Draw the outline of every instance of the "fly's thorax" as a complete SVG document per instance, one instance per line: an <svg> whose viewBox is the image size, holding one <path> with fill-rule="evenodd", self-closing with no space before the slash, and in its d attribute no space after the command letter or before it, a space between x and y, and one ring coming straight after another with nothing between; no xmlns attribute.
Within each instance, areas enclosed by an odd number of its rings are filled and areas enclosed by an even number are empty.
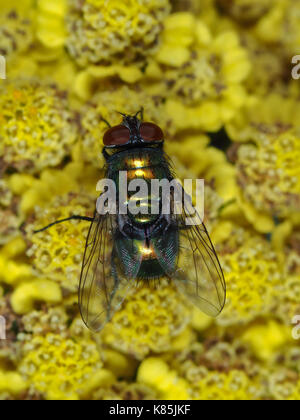
<svg viewBox="0 0 300 420"><path fill-rule="evenodd" d="M137 148L124 151L116 154L110 157L107 162L108 168L108 176L113 179L117 177L120 171L127 171L143 169L150 168L161 168L164 172L168 171L168 167L163 150L159 149L143 148Z"/></svg>

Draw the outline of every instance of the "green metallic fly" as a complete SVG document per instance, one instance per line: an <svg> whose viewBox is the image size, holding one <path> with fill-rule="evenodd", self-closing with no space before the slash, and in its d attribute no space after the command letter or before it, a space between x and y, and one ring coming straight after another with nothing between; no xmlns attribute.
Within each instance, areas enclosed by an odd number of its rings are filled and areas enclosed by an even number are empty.
<svg viewBox="0 0 300 420"><path fill-rule="evenodd" d="M129 211L125 214L120 214L118 207L122 203L118 202L116 214L100 214L97 210L93 219L76 215L64 220L60 220L39 231L43 231L56 224L71 220L83 220L91 222L86 244L82 268L79 291L79 302L81 314L84 322L92 331L100 331L121 305L127 294L140 283L147 283L165 278L175 283L178 289L195 305L210 316L217 316L224 308L226 297L226 288L224 276L217 255L206 228L200 219L197 224L188 227L184 221L195 211L191 203L183 205L181 214L176 213L164 214L160 205L158 214L146 213L133 214ZM170 163L163 150L164 135L161 129L155 124L143 121L143 110L133 116L123 114L123 122L119 125L111 128L105 133L103 153L106 160L106 177L114 182L118 188L119 171L127 171L128 179L142 178L150 183L152 179L166 179L170 181L174 179ZM151 205L151 197L143 197L147 207ZM175 201L173 190L169 201ZM162 201L160 195L157 200Z"/></svg>

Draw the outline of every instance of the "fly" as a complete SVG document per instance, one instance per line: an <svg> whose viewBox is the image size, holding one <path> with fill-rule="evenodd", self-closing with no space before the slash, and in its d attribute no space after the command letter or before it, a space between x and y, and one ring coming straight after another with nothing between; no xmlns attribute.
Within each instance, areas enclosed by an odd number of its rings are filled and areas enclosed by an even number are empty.
<svg viewBox="0 0 300 420"><path fill-rule="evenodd" d="M125 214L100 214L97 210L92 218L74 215L67 219L60 220L36 232L41 232L56 224L72 220L90 221L90 226L83 259L79 290L79 306L84 323L93 331L100 331L119 308L127 295L138 283L158 280L164 277L175 283L178 289L195 305L210 316L217 316L224 308L226 297L226 285L222 269L207 230L200 218L198 225L186 226L185 221L194 211L191 202L183 205L181 214L164 214L160 205L158 214L145 213L141 214L134 214L129 211ZM127 171L129 179L141 177L148 183L153 179L173 181L174 177L170 163L163 150L164 134L160 127L152 123L143 121L143 110L132 116L123 114L123 122L119 125L108 129L103 138L103 154L106 161L106 178L113 180L118 187L119 171ZM143 205L150 208L151 197L143 197ZM174 200L173 191L170 200Z"/></svg>

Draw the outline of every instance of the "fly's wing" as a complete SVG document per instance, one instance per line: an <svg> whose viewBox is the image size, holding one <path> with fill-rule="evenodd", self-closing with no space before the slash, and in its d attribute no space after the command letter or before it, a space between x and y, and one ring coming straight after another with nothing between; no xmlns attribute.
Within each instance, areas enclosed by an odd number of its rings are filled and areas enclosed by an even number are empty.
<svg viewBox="0 0 300 420"><path fill-rule="evenodd" d="M114 216L108 215L100 215L96 212L94 220L91 225L87 239L82 268L79 291L79 301L80 309L83 320L87 327L94 331L98 331L102 329L106 322L110 320L113 315L119 308L130 289L134 287L134 280L138 272L132 272L130 277L124 276L118 259L115 252L114 241L114 234L117 228L114 220Z"/></svg>
<svg viewBox="0 0 300 420"><path fill-rule="evenodd" d="M200 217L192 205L190 197L183 190L184 203L181 207L181 214L172 214L172 220L173 226L169 227L171 232L177 229L179 251L178 256L177 267L173 272L166 270L166 274L173 279L177 286L178 290L182 293L203 312L210 316L215 316L219 315L225 305L226 295L226 285L222 269L219 260L206 228ZM156 245L156 252L161 265L164 268L168 267L165 255L164 249ZM191 220L192 216L194 225L186 225L187 220ZM174 232L170 236L170 240L174 242ZM182 188L179 184L178 188Z"/></svg>

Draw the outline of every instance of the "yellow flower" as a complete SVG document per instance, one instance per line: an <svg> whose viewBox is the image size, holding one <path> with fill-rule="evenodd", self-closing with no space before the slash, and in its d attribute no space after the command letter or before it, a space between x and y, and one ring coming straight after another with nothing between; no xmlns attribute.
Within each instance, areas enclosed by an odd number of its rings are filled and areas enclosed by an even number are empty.
<svg viewBox="0 0 300 420"><path fill-rule="evenodd" d="M6 13L7 14L3 14L1 9L0 22L0 53L5 56L7 60L9 60L20 54L25 53L29 48L33 42L33 38L32 27L29 20L23 16L22 17L18 11L12 9L11 11Z"/></svg>
<svg viewBox="0 0 300 420"><path fill-rule="evenodd" d="M111 323L106 326L103 331L102 336L103 341L118 350L133 356L141 360L151 352L158 353L174 350L174 346L178 348L176 341L187 327L190 319L190 311L174 287L162 281L155 288L144 286L139 288L127 297L121 309L114 316ZM193 337L187 334L181 346L187 346Z"/></svg>
<svg viewBox="0 0 300 420"><path fill-rule="evenodd" d="M14 237L18 234L18 229L20 222L16 209L18 205L19 200L13 194L10 188L6 179L2 178L0 181L0 245L8 242Z"/></svg>
<svg viewBox="0 0 300 420"><path fill-rule="evenodd" d="M137 366L137 361L134 359L122 353L116 351L112 349L104 349L101 355L104 363L104 367L113 373L116 377L125 379L126 378L130 379L134 377Z"/></svg>
<svg viewBox="0 0 300 420"><path fill-rule="evenodd" d="M251 61L253 70L246 81L246 85L249 92L255 96L260 95L264 98L268 94L276 92L281 93L283 92L285 97L288 89L287 79L287 75L290 65L290 58L287 58L282 55L282 50L279 46L267 45L263 44L254 36L252 32L248 32L244 30L240 36L244 47L247 49L249 57ZM260 99L259 106L264 106L264 100ZM296 84L290 79L290 85ZM276 108L272 109L276 112ZM257 116L259 116L259 112L257 112Z"/></svg>
<svg viewBox="0 0 300 420"><path fill-rule="evenodd" d="M224 270L227 286L227 302L223 312L216 321L220 325L226 325L244 324L259 317L266 316L273 307L281 292L280 287L283 281L281 267L271 246L264 238L256 234L252 231L237 226L233 226L230 236L222 244L218 244L219 253Z"/></svg>
<svg viewBox="0 0 300 420"><path fill-rule="evenodd" d="M31 310L28 314L23 314L22 319L22 323L24 327L24 332L20 334L18 338L21 343L26 342L30 342L33 336L45 336L50 332L54 334L59 334L64 338L68 337L69 333L68 327L69 319L68 315L65 308L62 305L50 307L49 305L46 310L44 305L44 310ZM75 332L74 336L78 336Z"/></svg>
<svg viewBox="0 0 300 420"><path fill-rule="evenodd" d="M36 206L43 207L49 206L56 196L62 196L70 192L77 193L81 191L91 193L96 198L96 186L99 179L99 171L91 167L87 167L75 156L76 162L72 162L66 165L63 170L59 169L47 169L42 171L38 179L30 175L17 173L10 176L7 182L13 193L20 198L20 211L23 219L29 216L33 211ZM77 151L75 146L73 150L76 156L81 153L80 146Z"/></svg>
<svg viewBox="0 0 300 420"><path fill-rule="evenodd" d="M173 11L176 12L180 12L187 11L195 13L195 14L199 12L201 7L201 4L196 0L187 0L183 2L181 1L183 0L171 0L172 8Z"/></svg>
<svg viewBox="0 0 300 420"><path fill-rule="evenodd" d="M173 357L168 359L171 366L184 378L189 382L194 391L198 392L198 384L202 382L210 372L214 372L215 374L239 370L251 378L257 377L260 372L261 367L254 358L250 348L238 338L228 341L220 335L215 335L212 339L211 330L201 336L205 338L201 343L197 342L177 353Z"/></svg>
<svg viewBox="0 0 300 420"><path fill-rule="evenodd" d="M282 286L280 300L278 304L277 311L281 318L286 323L290 323L291 320L300 313L300 284L299 280L300 272L300 241L299 218L298 214L296 218L287 220L283 223L277 226L274 231L272 237L272 243L277 253L279 262L281 262L286 280Z"/></svg>
<svg viewBox="0 0 300 420"><path fill-rule="evenodd" d="M296 276L300 274L300 224L299 217L297 214L297 218L292 218L277 226L274 231L272 237L272 243L274 247L278 254L278 258L284 263L284 269L287 276Z"/></svg>
<svg viewBox="0 0 300 420"><path fill-rule="evenodd" d="M1 272L0 277L0 282L13 286L25 281L32 279L33 275L33 268L29 264L7 259L6 257L0 254L0 268Z"/></svg>
<svg viewBox="0 0 300 420"><path fill-rule="evenodd" d="M20 284L21 282L30 280L33 276L33 268L28 264L28 260L24 262L24 257L27 245L23 239L19 235L17 237L9 241L1 248L0 253L0 281L8 285L13 286Z"/></svg>
<svg viewBox="0 0 300 420"><path fill-rule="evenodd" d="M254 95L248 100L246 105L240 113L235 116L235 118L226 125L227 132L232 140L236 142L242 142L253 141L256 137L260 137L270 135L277 136L292 128L294 132L300 135L299 124L300 112L297 103L297 94L287 91L286 95L276 92L267 94L263 97L259 95Z"/></svg>
<svg viewBox="0 0 300 420"><path fill-rule="evenodd" d="M273 4L271 9L257 24L255 28L255 33L261 41L267 44L278 44L283 50L283 55L289 56L299 54L300 50L299 46L300 42L299 8L300 8L299 0L273 0Z"/></svg>
<svg viewBox="0 0 300 420"><path fill-rule="evenodd" d="M241 371L237 371L233 370L228 373L208 372L206 376L194 386L195 399L200 400L223 400L227 401L234 400L232 401L240 400L242 401L255 399L257 386L246 374Z"/></svg>
<svg viewBox="0 0 300 420"><path fill-rule="evenodd" d="M93 217L95 206L95 202L94 197L86 194L77 194L71 193L61 197L56 197L45 209L39 208L36 209L35 222L27 227L27 237L32 242L26 254L30 257L35 268L40 275L47 275L48 278L60 282L64 288L70 292L76 293L80 276L81 264L85 247L85 243L89 227L89 222L73 221L57 225L47 231L33 235L32 231L43 227L57 220L64 219L74 215L79 215Z"/></svg>
<svg viewBox="0 0 300 420"><path fill-rule="evenodd" d="M106 82L106 80L117 78L125 82L130 85L134 85L143 78L143 73L138 67L134 66L110 65L112 66L91 66L87 69L79 73L76 77L75 82L73 88L78 97L82 100L86 100L93 96L93 93L96 87Z"/></svg>
<svg viewBox="0 0 300 420"><path fill-rule="evenodd" d="M235 169L228 161L225 154L219 150L213 147L208 147L210 140L206 135L178 135L175 141L166 142L166 151L171 158L176 157L184 165L188 168L193 178L204 178L207 186L211 184L219 196L226 202L230 201L236 197L237 189ZM215 201L216 209L224 203L219 201ZM181 179L188 178L188 176L183 176L177 170L177 174Z"/></svg>
<svg viewBox="0 0 300 420"><path fill-rule="evenodd" d="M266 14L270 9L275 2L274 0L235 0L231 1L223 0L216 0L221 9L227 13L240 24L242 23L250 24L256 21Z"/></svg>
<svg viewBox="0 0 300 420"><path fill-rule="evenodd" d="M265 133L262 128L252 139L251 143L240 146L238 150L238 156L236 164L237 168L237 178L241 191L242 200L246 202L250 209L252 206L256 211L271 216L285 218L300 211L300 171L299 167L300 151L300 145L299 136L290 131L284 131L276 135ZM245 210L247 213L247 206Z"/></svg>
<svg viewBox="0 0 300 420"><path fill-rule="evenodd" d="M45 336L34 336L30 342L24 344L23 349L24 355L19 368L19 372L29 381L34 390L43 394L46 399L53 400L57 399L62 400L76 400L92 391L88 388L92 385L92 390L101 384L105 378L108 386L114 378L101 369L102 363L98 352L95 343L89 340L80 340L64 339L59 335L50 333Z"/></svg>
<svg viewBox="0 0 300 420"><path fill-rule="evenodd" d="M5 0L0 0L0 10L6 13L7 12L13 10L15 10L23 16L27 16L30 12L34 3L34 0L24 0L21 2L18 0L10 0L12 1L8 2Z"/></svg>
<svg viewBox="0 0 300 420"><path fill-rule="evenodd" d="M113 62L118 63L129 63L135 61L141 61L146 56L152 53L156 49L161 29L161 25L164 18L169 12L169 5L168 0L142 0L138 2L131 0L122 3L112 0L108 2L103 0L85 0L83 3L77 0L70 3L70 10L67 16L68 37L67 44L70 55L82 66L86 66L92 64L109 63Z"/></svg>
<svg viewBox="0 0 300 420"><path fill-rule="evenodd" d="M62 301L62 293L59 286L55 283L51 281L39 279L35 279L24 283L18 286L14 291L11 298L11 302L13 310L18 314L24 314L29 312L33 309L35 302L46 302L49 304L56 304Z"/></svg>
<svg viewBox="0 0 300 420"><path fill-rule="evenodd" d="M53 1L49 0L38 0L36 5L37 9L35 22L36 28L36 36L39 41L43 44L50 49L55 49L64 46L67 34L66 29L64 23L64 18L67 12L67 4L68 0L57 0Z"/></svg>
<svg viewBox="0 0 300 420"><path fill-rule="evenodd" d="M37 81L24 81L11 82L0 86L1 97L0 102L0 156L7 165L20 170L32 172L36 172L46 167L58 165L70 152L71 147L76 142L77 128L73 112L68 107L68 102L64 93L55 86L41 84Z"/></svg>
<svg viewBox="0 0 300 420"><path fill-rule="evenodd" d="M162 359L153 357L144 360L141 364L138 371L137 378L138 382L154 389L158 394L160 399L165 400L186 400L191 399L189 391L189 384L183 379L179 377L175 371L171 370L167 364Z"/></svg>
<svg viewBox="0 0 300 420"><path fill-rule="evenodd" d="M136 383L137 382L130 383L122 381L118 381L118 382L109 387L101 388L98 389L93 393L92 400L109 400L113 401L120 400L133 401L140 400L138 401L149 400L153 400L157 399L157 394L150 388L142 384Z"/></svg>
<svg viewBox="0 0 300 420"><path fill-rule="evenodd" d="M178 130L184 130L189 128L216 131L220 129L224 123L229 121L242 106L246 99L246 93L243 87L243 83L249 74L250 64L246 51L241 47L238 36L232 31L225 32L217 36L213 37L208 28L202 21L187 13L176 13L166 19L162 45L160 51L156 54L156 59L165 69L164 83L167 90L166 112L170 120L174 121Z"/></svg>
<svg viewBox="0 0 300 420"><path fill-rule="evenodd" d="M168 14L170 9L168 0L159 1L155 0L148 1L144 0L138 2L131 0L122 3L114 1L94 0L86 0L82 3L78 0L73 1L63 0L40 0L37 4L36 24L37 28L36 34L39 41L47 48L58 48L66 45L70 55L82 67L97 64L141 62L147 55L151 54L156 50L164 17Z"/></svg>
<svg viewBox="0 0 300 420"><path fill-rule="evenodd" d="M292 341L291 332L290 326L284 326L279 324L274 321L269 321L268 323L259 325L254 325L253 327L249 327L242 335L242 340L249 345L252 349L256 357L266 362L270 361L274 355L276 351L290 343Z"/></svg>
<svg viewBox="0 0 300 420"><path fill-rule="evenodd" d="M25 381L20 374L19 374L15 372L6 372L0 371L0 392L1 394L6 392L11 395L15 397L25 391L28 386Z"/></svg>

